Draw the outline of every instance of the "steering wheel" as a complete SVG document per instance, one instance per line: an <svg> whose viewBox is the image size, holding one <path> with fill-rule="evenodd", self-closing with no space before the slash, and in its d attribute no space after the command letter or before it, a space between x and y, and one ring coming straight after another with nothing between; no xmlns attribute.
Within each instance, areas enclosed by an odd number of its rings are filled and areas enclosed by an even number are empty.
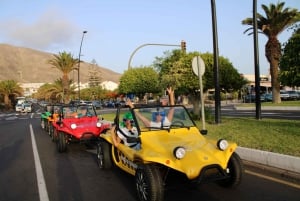
<svg viewBox="0 0 300 201"><path fill-rule="evenodd" d="M184 127L184 123L182 121L176 120L178 121L173 121L171 125L169 126L172 127Z"/></svg>

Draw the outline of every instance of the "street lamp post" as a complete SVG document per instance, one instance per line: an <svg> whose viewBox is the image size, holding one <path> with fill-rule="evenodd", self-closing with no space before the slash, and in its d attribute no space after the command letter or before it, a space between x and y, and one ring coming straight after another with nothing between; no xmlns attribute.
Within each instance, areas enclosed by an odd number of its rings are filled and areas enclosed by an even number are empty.
<svg viewBox="0 0 300 201"><path fill-rule="evenodd" d="M218 41L217 28L216 11L215 0L211 0L211 4L212 20L213 39L213 43L214 61L214 73L215 91L215 123L217 124L221 123L220 112L221 114L221 101L220 94L219 75L219 66L218 57L219 59Z"/></svg>
<svg viewBox="0 0 300 201"><path fill-rule="evenodd" d="M153 43L149 43L143 44L139 46L134 50L130 56L128 63L128 69L131 69L131 61L134 55L137 51L143 47L148 46L174 46L181 47L182 51L184 51L185 53L186 47L186 43L185 41L181 41L181 44L180 45L170 44L163 44Z"/></svg>
<svg viewBox="0 0 300 201"><path fill-rule="evenodd" d="M254 55L255 73L255 87L256 101L255 99L256 107L256 119L261 119L261 102L259 94L260 94L260 78L259 59L258 40L257 14L257 0L253 0L253 32L254 50Z"/></svg>
<svg viewBox="0 0 300 201"><path fill-rule="evenodd" d="M79 59L78 64L78 99L80 102L80 67L81 59L80 61L81 54L81 50L84 36L87 32L88 31L83 31L81 42L79 52L79 54L78 61Z"/></svg>

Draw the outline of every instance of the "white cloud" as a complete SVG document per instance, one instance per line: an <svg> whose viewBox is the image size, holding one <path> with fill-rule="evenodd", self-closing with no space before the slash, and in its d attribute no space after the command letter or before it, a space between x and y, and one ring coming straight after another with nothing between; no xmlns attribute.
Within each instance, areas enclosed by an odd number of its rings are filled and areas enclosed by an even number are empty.
<svg viewBox="0 0 300 201"><path fill-rule="evenodd" d="M12 44L43 50L60 49L64 49L72 44L75 40L77 36L75 33L79 32L77 27L60 13L52 9L45 12L35 20L31 23L26 23L20 19L13 19L2 24L5 28L6 40L11 44Z"/></svg>

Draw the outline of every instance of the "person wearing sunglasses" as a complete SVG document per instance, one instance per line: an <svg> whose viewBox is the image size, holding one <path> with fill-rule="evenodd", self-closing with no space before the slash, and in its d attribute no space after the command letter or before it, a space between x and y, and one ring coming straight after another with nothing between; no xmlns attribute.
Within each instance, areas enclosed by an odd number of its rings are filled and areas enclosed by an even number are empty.
<svg viewBox="0 0 300 201"><path fill-rule="evenodd" d="M158 108L158 110L152 113L152 119L150 120L137 111L135 113L138 118L142 121L146 128L147 127L154 128L158 128L169 127L171 124L174 114L174 108L171 106L167 114L166 113L165 111ZM171 88L173 87L168 87L167 89L168 95L169 93L170 105L172 106L175 104L174 97L174 90ZM131 108L135 108L134 107L131 101L129 99L126 104Z"/></svg>
<svg viewBox="0 0 300 201"><path fill-rule="evenodd" d="M129 112L128 112L124 114L123 118L123 122L121 122L118 130L116 130L115 126L113 129L114 131L112 135L113 143L116 148L121 142L125 143L123 144L137 150L140 149L140 143L136 141L132 142L129 142L128 138L136 138L138 137L138 133L137 129L133 124L134 122L132 114Z"/></svg>

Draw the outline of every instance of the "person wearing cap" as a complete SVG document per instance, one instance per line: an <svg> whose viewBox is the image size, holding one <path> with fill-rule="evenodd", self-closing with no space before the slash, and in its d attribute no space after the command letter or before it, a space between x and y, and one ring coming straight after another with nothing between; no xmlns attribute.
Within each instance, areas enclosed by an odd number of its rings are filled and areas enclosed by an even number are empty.
<svg viewBox="0 0 300 201"><path fill-rule="evenodd" d="M128 112L124 114L123 118L123 122L121 122L118 130L117 131L115 127L113 128L114 132L112 134L113 143L116 147L123 141L125 146L126 145L136 150L140 149L140 143L136 142L128 142L128 139L131 138L137 138L138 136L138 132L136 127L134 126L133 125L133 121L134 122L132 114L129 112Z"/></svg>
<svg viewBox="0 0 300 201"><path fill-rule="evenodd" d="M170 107L168 114L165 113L165 111L161 110L162 111L158 110L152 113L152 119L151 121L145 117L137 111L136 110L136 115L143 123L146 127L157 128L165 127L169 127L171 124L174 114L174 108L172 107ZM175 104L174 97L174 90L171 88L173 87L168 87L167 89L168 95L169 93L170 105L172 106ZM135 108L134 107L131 101L129 99L126 104L131 108Z"/></svg>

